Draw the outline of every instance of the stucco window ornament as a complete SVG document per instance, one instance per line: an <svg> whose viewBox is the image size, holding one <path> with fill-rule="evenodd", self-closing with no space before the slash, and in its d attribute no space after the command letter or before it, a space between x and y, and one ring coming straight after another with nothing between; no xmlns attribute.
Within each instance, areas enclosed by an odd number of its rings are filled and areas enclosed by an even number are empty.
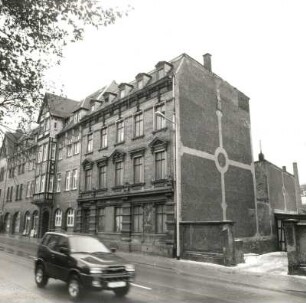
<svg viewBox="0 0 306 303"><path fill-rule="evenodd" d="M84 170L88 170L92 169L93 165L94 164L92 160L88 159L85 159L82 163L82 165Z"/></svg>
<svg viewBox="0 0 306 303"><path fill-rule="evenodd" d="M168 141L157 137L156 138L152 140L149 144L149 148L150 148L152 153L153 153L158 150L160 149L161 150L167 150L168 142Z"/></svg>
<svg viewBox="0 0 306 303"><path fill-rule="evenodd" d="M113 162L114 163L118 161L124 161L124 160L126 153L120 150L116 150L110 155L110 159L111 157Z"/></svg>

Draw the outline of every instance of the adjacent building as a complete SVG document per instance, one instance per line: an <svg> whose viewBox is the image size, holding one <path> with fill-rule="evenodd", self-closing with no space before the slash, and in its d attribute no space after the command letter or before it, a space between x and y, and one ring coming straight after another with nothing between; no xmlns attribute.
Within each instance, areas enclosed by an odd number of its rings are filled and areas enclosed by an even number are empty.
<svg viewBox="0 0 306 303"><path fill-rule="evenodd" d="M251 146L249 98L211 71L211 55L206 54L202 64L185 54L168 62L159 61L152 71L137 74L133 81L119 84L113 82L79 102L46 93L38 118L39 127L30 134L7 134L1 150L0 169L0 195L5 232L40 237L48 230L63 230L95 234L111 245L127 251L138 251L176 257L209 252L222 253L221 236L231 241L232 235L246 243L246 249L257 250L267 230L272 231L271 207L265 208L256 183L256 177L261 178L266 168L259 163L254 165ZM298 211L288 203L285 210Z"/></svg>

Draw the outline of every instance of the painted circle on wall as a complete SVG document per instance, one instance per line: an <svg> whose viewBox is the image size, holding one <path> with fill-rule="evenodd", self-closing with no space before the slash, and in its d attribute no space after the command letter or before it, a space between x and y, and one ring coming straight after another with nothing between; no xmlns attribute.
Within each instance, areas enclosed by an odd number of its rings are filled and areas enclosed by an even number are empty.
<svg viewBox="0 0 306 303"><path fill-rule="evenodd" d="M217 168L219 172L224 173L228 170L229 162L229 161L227 153L225 149L221 147L218 147L215 152L215 163Z"/></svg>

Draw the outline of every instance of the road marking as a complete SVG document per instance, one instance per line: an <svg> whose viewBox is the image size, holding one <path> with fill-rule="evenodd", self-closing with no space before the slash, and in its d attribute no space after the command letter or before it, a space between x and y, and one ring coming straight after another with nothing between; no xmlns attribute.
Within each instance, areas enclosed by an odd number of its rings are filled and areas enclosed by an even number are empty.
<svg viewBox="0 0 306 303"><path fill-rule="evenodd" d="M147 287L133 283L130 284L136 287L142 288L148 290L152 290L152 288Z"/></svg>

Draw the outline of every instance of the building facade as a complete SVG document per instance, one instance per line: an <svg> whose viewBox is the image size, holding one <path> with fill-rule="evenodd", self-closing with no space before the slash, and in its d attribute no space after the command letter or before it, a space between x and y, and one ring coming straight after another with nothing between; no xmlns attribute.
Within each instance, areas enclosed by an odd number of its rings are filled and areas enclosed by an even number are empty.
<svg viewBox="0 0 306 303"><path fill-rule="evenodd" d="M168 256L186 256L191 251L204 252L223 249L215 243L221 240L211 236L214 230L222 233L230 227L235 237L255 245L261 237L262 222L259 216L260 208L257 197L255 165L252 158L249 103L248 97L212 72L210 54L204 55L204 63L199 63L185 53L169 62L159 61L151 72L138 74L132 82L118 84L113 82L79 102L49 94L45 96L38 118L39 127L30 134L9 138L7 134L2 147L0 165L0 186L4 232L40 237L48 230L63 230L95 234L109 244L123 250L150 253ZM12 169L24 172L12 178ZM201 237L201 233L207 234L207 238ZM14 194L18 199L13 201Z"/></svg>

